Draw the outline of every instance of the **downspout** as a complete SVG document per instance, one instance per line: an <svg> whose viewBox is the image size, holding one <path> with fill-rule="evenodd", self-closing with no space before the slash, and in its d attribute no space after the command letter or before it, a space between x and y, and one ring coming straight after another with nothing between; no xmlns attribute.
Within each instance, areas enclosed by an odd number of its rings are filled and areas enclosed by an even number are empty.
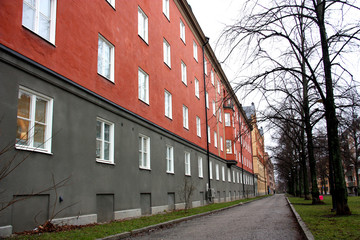
<svg viewBox="0 0 360 240"><path fill-rule="evenodd" d="M206 89L206 85L205 62L205 54L204 50L205 46L209 43L209 38L207 37L205 37L206 41L205 42L202 46L203 64L203 73L204 91L204 100L205 112L206 134L206 143L207 147L206 150L208 166L208 191L209 193L211 188L210 169L210 160L209 145L208 126L208 119L207 108L206 93L207 93ZM211 202L212 202L211 196L212 195L208 194L208 201Z"/></svg>

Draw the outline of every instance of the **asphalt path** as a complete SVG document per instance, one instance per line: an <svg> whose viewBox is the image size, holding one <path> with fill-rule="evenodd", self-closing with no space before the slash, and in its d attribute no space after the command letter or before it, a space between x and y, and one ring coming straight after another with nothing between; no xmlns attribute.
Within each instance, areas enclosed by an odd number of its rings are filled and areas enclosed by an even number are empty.
<svg viewBox="0 0 360 240"><path fill-rule="evenodd" d="M300 232L299 228L283 194L276 194L276 195L249 203L212 214L176 224L171 228L155 230L149 233L144 233L138 236L128 239L134 239L138 240L147 239L195 239L281 239L304 239Z"/></svg>

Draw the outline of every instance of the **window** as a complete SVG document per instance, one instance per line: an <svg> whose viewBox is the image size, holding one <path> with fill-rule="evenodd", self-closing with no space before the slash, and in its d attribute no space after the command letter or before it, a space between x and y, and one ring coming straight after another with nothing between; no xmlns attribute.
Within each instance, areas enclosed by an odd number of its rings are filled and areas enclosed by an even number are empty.
<svg viewBox="0 0 360 240"><path fill-rule="evenodd" d="M170 20L169 11L169 0L163 0L163 11L164 15L169 19L167 20Z"/></svg>
<svg viewBox="0 0 360 240"><path fill-rule="evenodd" d="M208 134L207 138L208 136L208 143L211 143L211 137L210 133L211 135L210 131L210 127L208 125L207 132L208 130L207 136Z"/></svg>
<svg viewBox="0 0 360 240"><path fill-rule="evenodd" d="M27 150L31 150L43 152L51 152L52 113L53 109L53 100L50 98L43 95L27 89L20 87L18 97L17 126L16 144L16 148Z"/></svg>
<svg viewBox="0 0 360 240"><path fill-rule="evenodd" d="M223 137L220 137L220 148L222 152L223 150Z"/></svg>
<svg viewBox="0 0 360 240"><path fill-rule="evenodd" d="M166 116L171 119L172 119L172 96L169 92L165 90L165 116Z"/></svg>
<svg viewBox="0 0 360 240"><path fill-rule="evenodd" d="M212 102L213 111L213 115L216 116L216 105L214 99Z"/></svg>
<svg viewBox="0 0 360 240"><path fill-rule="evenodd" d="M196 117L196 122L197 136L200 137L201 137L201 121L199 117Z"/></svg>
<svg viewBox="0 0 360 240"><path fill-rule="evenodd" d="M211 71L211 82L214 87L214 73L212 69Z"/></svg>
<svg viewBox="0 0 360 240"><path fill-rule="evenodd" d="M231 171L228 167L228 172L227 170L228 174L227 172L228 178L228 182L231 182Z"/></svg>
<svg viewBox="0 0 360 240"><path fill-rule="evenodd" d="M97 68L98 74L99 74L104 77L113 82L114 82L114 46L103 37L99 34L98 43L98 59Z"/></svg>
<svg viewBox="0 0 360 240"><path fill-rule="evenodd" d="M102 119L98 118L97 120L96 129L96 159L98 162L113 163L114 163L113 157L114 151L114 124Z"/></svg>
<svg viewBox="0 0 360 240"><path fill-rule="evenodd" d="M233 183L237 182L236 181L235 176L235 171L233 169L232 173Z"/></svg>
<svg viewBox="0 0 360 240"><path fill-rule="evenodd" d="M218 111L219 115L218 114L219 117L219 122L222 122L222 114L221 109L220 107Z"/></svg>
<svg viewBox="0 0 360 240"><path fill-rule="evenodd" d="M115 0L105 0L114 8L115 8Z"/></svg>
<svg viewBox="0 0 360 240"><path fill-rule="evenodd" d="M207 76L208 73L207 72L207 61L204 57L204 72Z"/></svg>
<svg viewBox="0 0 360 240"><path fill-rule="evenodd" d="M199 178L203 178L203 164L202 157L198 157L198 169L199 173L198 171L199 177Z"/></svg>
<svg viewBox="0 0 360 240"><path fill-rule="evenodd" d="M222 181L225 181L225 168L226 167L222 166Z"/></svg>
<svg viewBox="0 0 360 240"><path fill-rule="evenodd" d="M205 96L206 94L206 108L209 109L209 101L208 92L206 92Z"/></svg>
<svg viewBox="0 0 360 240"><path fill-rule="evenodd" d="M139 97L139 99L144 102L148 104L149 102L149 77L143 70L139 68L138 71L138 84L139 84L138 88L139 92L138 91Z"/></svg>
<svg viewBox="0 0 360 240"><path fill-rule="evenodd" d="M214 132L214 145L217 149L217 132Z"/></svg>
<svg viewBox="0 0 360 240"><path fill-rule="evenodd" d="M239 180L239 172L237 172L237 183L241 182Z"/></svg>
<svg viewBox="0 0 360 240"><path fill-rule="evenodd" d="M195 41L193 41L193 55L195 60L198 61L198 53L197 49L198 49L197 45Z"/></svg>
<svg viewBox="0 0 360 240"><path fill-rule="evenodd" d="M168 42L164 39L163 42L163 50L164 58L164 62L167 66L171 67L171 61L170 50L170 46Z"/></svg>
<svg viewBox="0 0 360 240"><path fill-rule="evenodd" d="M144 135L140 134L139 137L139 167L145 169L150 169L150 138Z"/></svg>
<svg viewBox="0 0 360 240"><path fill-rule="evenodd" d="M173 151L173 147L168 145L166 147L166 155L167 169L167 173L174 173L174 162Z"/></svg>
<svg viewBox="0 0 360 240"><path fill-rule="evenodd" d="M240 173L240 182L242 185L243 181L243 175L244 174Z"/></svg>
<svg viewBox="0 0 360 240"><path fill-rule="evenodd" d="M220 81L217 81L217 91L219 95L220 93Z"/></svg>
<svg viewBox="0 0 360 240"><path fill-rule="evenodd" d="M212 179L213 179L213 175L212 171L213 173L212 162L210 159L209 164L209 171L210 173L209 178Z"/></svg>
<svg viewBox="0 0 360 240"><path fill-rule="evenodd" d="M55 38L56 16L56 0L24 0L23 4L22 25L30 30L53 44L55 43Z"/></svg>
<svg viewBox="0 0 360 240"><path fill-rule="evenodd" d="M230 140L226 140L226 153L228 154L232 154L232 141Z"/></svg>
<svg viewBox="0 0 360 240"><path fill-rule="evenodd" d="M181 62L181 77L182 81L186 86L187 84L187 72L185 63L182 61Z"/></svg>
<svg viewBox="0 0 360 240"><path fill-rule="evenodd" d="M141 8L139 6L138 11L138 34L147 44L148 42L148 19L147 15L143 12Z"/></svg>
<svg viewBox="0 0 360 240"><path fill-rule="evenodd" d="M187 129L188 129L188 109L184 104L183 106L183 127Z"/></svg>
<svg viewBox="0 0 360 240"><path fill-rule="evenodd" d="M186 152L185 153L185 175L190 176L191 174L191 169L190 165L191 167L190 160L190 153Z"/></svg>
<svg viewBox="0 0 360 240"><path fill-rule="evenodd" d="M230 113L226 113L224 114L225 118L225 126L231 126Z"/></svg>
<svg viewBox="0 0 360 240"><path fill-rule="evenodd" d="M195 95L198 99L199 97L199 82L195 77Z"/></svg>
<svg viewBox="0 0 360 240"><path fill-rule="evenodd" d="M219 165L217 164L215 164L215 169L216 173L215 171L216 176L215 176L217 181L218 179L219 181Z"/></svg>
<svg viewBox="0 0 360 240"><path fill-rule="evenodd" d="M185 25L181 19L180 20L180 36L181 40L185 43Z"/></svg>

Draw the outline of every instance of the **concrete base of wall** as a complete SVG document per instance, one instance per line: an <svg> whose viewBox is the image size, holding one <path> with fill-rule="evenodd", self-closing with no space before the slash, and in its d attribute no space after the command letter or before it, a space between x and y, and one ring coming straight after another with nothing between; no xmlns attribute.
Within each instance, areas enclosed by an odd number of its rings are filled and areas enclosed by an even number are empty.
<svg viewBox="0 0 360 240"><path fill-rule="evenodd" d="M179 204L175 204L175 209L178 210L185 209L185 203L177 203Z"/></svg>
<svg viewBox="0 0 360 240"><path fill-rule="evenodd" d="M152 214L164 213L165 212L169 209L169 206L167 205L163 205L165 206L159 206L151 207L152 211Z"/></svg>
<svg viewBox="0 0 360 240"><path fill-rule="evenodd" d="M124 219L137 217L141 216L141 210L140 208L138 209L132 209L119 211L115 211L114 214L114 219L116 220L120 220Z"/></svg>
<svg viewBox="0 0 360 240"><path fill-rule="evenodd" d="M192 204L193 205L190 207L194 208L202 206L201 205L201 201L193 201Z"/></svg>
<svg viewBox="0 0 360 240"><path fill-rule="evenodd" d="M9 225L5 226L1 226L0 229L0 238L2 238L9 237L12 233L12 225Z"/></svg>
<svg viewBox="0 0 360 240"><path fill-rule="evenodd" d="M52 220L52 223L56 225L84 225L94 223L98 222L97 221L97 214L90 214L88 215L84 215L71 217L61 218L57 218Z"/></svg>

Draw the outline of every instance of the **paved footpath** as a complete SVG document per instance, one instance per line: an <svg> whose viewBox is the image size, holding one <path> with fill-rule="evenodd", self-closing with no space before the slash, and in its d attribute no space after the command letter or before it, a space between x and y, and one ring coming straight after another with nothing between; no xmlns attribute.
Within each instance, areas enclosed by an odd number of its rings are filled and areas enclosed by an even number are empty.
<svg viewBox="0 0 360 240"><path fill-rule="evenodd" d="M134 239L138 240L143 239L200 239L279 239L299 240L304 239L301 234L299 228L283 194L276 194L276 195L249 203L212 214L177 224L170 228L156 230L150 233L143 233L142 235L129 239Z"/></svg>

